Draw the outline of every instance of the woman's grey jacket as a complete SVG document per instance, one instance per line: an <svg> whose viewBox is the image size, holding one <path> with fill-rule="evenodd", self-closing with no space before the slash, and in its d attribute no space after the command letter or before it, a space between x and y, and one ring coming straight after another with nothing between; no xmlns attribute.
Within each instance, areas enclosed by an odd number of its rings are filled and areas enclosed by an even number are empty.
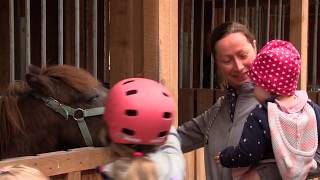
<svg viewBox="0 0 320 180"><path fill-rule="evenodd" d="M230 169L221 166L216 164L214 158L215 155L226 147L232 145L237 145L241 135L244 123L249 113L255 108L258 103L253 94L253 83L246 83L239 89L237 89L237 99L235 107L233 122L230 117L230 99L232 94L226 92L224 96L219 98L215 104L202 114L183 124L178 128L178 132L181 137L182 148L183 152L188 152L204 146L205 152L205 163L206 179L211 180L232 180Z"/></svg>

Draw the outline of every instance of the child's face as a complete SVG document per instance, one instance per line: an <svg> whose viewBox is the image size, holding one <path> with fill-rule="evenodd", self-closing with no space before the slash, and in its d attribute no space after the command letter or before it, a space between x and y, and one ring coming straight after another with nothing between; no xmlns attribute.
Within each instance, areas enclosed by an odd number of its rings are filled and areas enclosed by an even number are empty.
<svg viewBox="0 0 320 180"><path fill-rule="evenodd" d="M266 99L270 97L270 95L266 90L261 87L257 85L255 85L254 92L254 94L259 103L263 103Z"/></svg>

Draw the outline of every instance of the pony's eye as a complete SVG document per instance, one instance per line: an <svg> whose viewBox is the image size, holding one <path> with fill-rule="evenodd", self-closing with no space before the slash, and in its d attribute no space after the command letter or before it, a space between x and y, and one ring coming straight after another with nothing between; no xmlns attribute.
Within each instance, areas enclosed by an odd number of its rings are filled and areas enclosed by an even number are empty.
<svg viewBox="0 0 320 180"><path fill-rule="evenodd" d="M99 97L99 95L93 95L95 96L91 96L88 100L90 102L96 101Z"/></svg>

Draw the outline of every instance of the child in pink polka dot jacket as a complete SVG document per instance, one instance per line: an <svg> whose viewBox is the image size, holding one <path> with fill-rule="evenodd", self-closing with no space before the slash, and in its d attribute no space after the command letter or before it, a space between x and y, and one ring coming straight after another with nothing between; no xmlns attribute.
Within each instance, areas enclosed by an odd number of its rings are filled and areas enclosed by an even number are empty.
<svg viewBox="0 0 320 180"><path fill-rule="evenodd" d="M249 72L249 76L256 85L254 92L255 96L260 103L249 115L245 124L238 146L225 148L223 151L215 156L215 160L223 166L233 168L233 175L235 179L245 177L246 173L250 173L249 167L253 167L259 163L263 163L267 159L275 159L278 168L283 179L297 180L306 179L310 170L316 168L317 164L314 158L318 144L318 135L320 111L320 107L309 99L306 91L296 91L300 72L300 55L294 46L289 42L278 40L272 40L265 45L258 54Z"/></svg>

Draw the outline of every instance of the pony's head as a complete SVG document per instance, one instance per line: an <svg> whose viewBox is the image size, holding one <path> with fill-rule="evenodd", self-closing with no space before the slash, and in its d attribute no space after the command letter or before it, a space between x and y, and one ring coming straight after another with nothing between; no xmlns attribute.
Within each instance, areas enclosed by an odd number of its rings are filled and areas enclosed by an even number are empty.
<svg viewBox="0 0 320 180"><path fill-rule="evenodd" d="M103 113L103 106L106 96L106 90L96 78L86 71L72 66L65 65L63 66L54 66L43 69L37 67L31 66L26 76L26 80L13 83L1 99L0 139L1 151L0 158L19 156L34 154L80 147L89 145L100 146L104 145L101 139L101 133L105 133L105 126L101 116Z"/></svg>

